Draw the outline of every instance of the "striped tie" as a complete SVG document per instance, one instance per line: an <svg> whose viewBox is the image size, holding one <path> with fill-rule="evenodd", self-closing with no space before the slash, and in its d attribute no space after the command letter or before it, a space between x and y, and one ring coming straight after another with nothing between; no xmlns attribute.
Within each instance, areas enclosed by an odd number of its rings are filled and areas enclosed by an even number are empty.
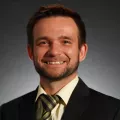
<svg viewBox="0 0 120 120"><path fill-rule="evenodd" d="M36 120L50 120L51 116L51 112L52 110L57 104L60 100L59 96L55 95L49 96L50 95L41 94L39 98L38 99L37 107L36 116Z"/></svg>

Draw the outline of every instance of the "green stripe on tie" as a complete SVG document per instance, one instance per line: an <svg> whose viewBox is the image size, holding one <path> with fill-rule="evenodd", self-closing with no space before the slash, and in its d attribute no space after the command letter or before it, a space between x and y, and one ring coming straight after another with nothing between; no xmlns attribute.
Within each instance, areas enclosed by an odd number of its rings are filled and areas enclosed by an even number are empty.
<svg viewBox="0 0 120 120"><path fill-rule="evenodd" d="M36 116L36 120L52 120L50 119L51 117L51 112L53 109L57 104L60 100L60 97L58 95L54 95L50 96L50 95L41 94L38 99L37 102Z"/></svg>

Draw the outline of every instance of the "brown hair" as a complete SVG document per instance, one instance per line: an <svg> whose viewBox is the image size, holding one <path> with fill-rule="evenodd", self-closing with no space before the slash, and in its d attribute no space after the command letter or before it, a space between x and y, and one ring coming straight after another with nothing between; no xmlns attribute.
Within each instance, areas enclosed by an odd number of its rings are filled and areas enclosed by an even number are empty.
<svg viewBox="0 0 120 120"><path fill-rule="evenodd" d="M79 30L79 36L78 34L79 44L79 48L82 44L86 43L86 32L84 23L81 18L79 14L68 8L67 8L60 4L54 4L46 6L41 6L37 12L31 17L27 25L27 33L28 41L27 41L30 46L33 47L33 28L34 26L37 22L38 21L43 18L45 18L54 16L58 17L56 16L70 17L74 20Z"/></svg>

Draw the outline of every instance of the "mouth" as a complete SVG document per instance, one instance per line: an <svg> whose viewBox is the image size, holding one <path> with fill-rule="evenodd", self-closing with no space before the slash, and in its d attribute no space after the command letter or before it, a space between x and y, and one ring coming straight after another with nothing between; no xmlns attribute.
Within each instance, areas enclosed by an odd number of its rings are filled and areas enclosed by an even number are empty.
<svg viewBox="0 0 120 120"><path fill-rule="evenodd" d="M50 62L52 61L48 61L44 62L45 64L52 65L59 65L65 63L65 61L58 61Z"/></svg>

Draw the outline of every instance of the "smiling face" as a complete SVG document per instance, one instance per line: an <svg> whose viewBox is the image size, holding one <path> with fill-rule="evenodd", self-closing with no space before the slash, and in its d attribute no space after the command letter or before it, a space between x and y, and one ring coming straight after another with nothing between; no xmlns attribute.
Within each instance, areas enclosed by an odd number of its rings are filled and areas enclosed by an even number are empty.
<svg viewBox="0 0 120 120"><path fill-rule="evenodd" d="M33 29L33 38L34 42L33 51L29 45L28 48L28 52L31 59L33 60L36 70L39 74L41 76L47 79L52 80L59 80L69 76L73 77L74 76L77 74L77 69L79 65L79 62L83 60L85 57L87 50L87 45L85 44L82 45L80 49L79 50L78 34L78 30L77 26L72 18L68 17L62 17L58 16L60 17L54 17L44 18L38 21L35 25Z"/></svg>

